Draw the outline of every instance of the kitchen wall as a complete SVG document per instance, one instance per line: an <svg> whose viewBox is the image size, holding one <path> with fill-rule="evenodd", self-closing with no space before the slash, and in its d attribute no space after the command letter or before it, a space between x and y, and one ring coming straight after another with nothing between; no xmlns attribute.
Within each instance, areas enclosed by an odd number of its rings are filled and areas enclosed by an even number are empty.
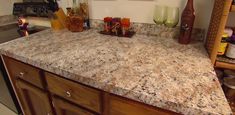
<svg viewBox="0 0 235 115"><path fill-rule="evenodd" d="M90 8L90 13L91 11L90 17L93 19L103 19L103 17L109 16L130 17L134 22L149 23L153 23L152 19L153 15L154 7L156 5L163 5L175 7L179 7L181 12L182 11L185 5L187 0L89 0ZM211 14L213 7L214 0L194 0L194 4L196 13L195 27L205 29L207 29L209 24ZM3 15L7 15L12 14L13 3L16 2L22 2L22 0L0 0L0 3L4 3L5 4L0 4L0 16ZM72 6L72 0L58 0L60 4L61 7L65 10L67 6ZM235 13L231 13L230 16L228 23L229 26L235 26Z"/></svg>
<svg viewBox="0 0 235 115"><path fill-rule="evenodd" d="M0 7L0 16L5 15L7 15L12 14L13 4L15 2L19 2L23 0L0 0L0 4L1 2Z"/></svg>
<svg viewBox="0 0 235 115"><path fill-rule="evenodd" d="M229 15L229 17L228 21L227 26L234 27L235 27L235 12L231 12Z"/></svg>
<svg viewBox="0 0 235 115"><path fill-rule="evenodd" d="M5 15L11 14L12 12L12 4L10 0L0 0L0 4L1 2L0 7L0 16Z"/></svg>
<svg viewBox="0 0 235 115"><path fill-rule="evenodd" d="M181 12L182 11L187 1L188 0L89 0L91 13L90 15L92 19L103 19L103 17L110 16L125 17L129 17L135 22L149 23L153 23L153 16L154 6L157 5L163 5L175 7L179 7ZM203 29L208 27L212 10L213 6L214 0L194 0L195 5L196 15L195 27L199 28L203 28ZM72 0L60 0L59 2L61 6L65 9L67 6L71 6L72 4Z"/></svg>

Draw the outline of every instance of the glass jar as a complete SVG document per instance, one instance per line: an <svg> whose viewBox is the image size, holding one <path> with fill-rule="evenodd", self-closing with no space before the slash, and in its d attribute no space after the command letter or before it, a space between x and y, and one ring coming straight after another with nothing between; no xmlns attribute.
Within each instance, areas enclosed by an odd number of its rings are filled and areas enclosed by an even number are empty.
<svg viewBox="0 0 235 115"><path fill-rule="evenodd" d="M79 0L73 0L72 13L74 15L79 15Z"/></svg>
<svg viewBox="0 0 235 115"><path fill-rule="evenodd" d="M90 27L89 17L89 13L88 0L80 0L80 14L84 19L84 29L89 29Z"/></svg>
<svg viewBox="0 0 235 115"><path fill-rule="evenodd" d="M83 30L83 25L84 21L82 17L81 16L77 16L73 15L75 16L69 16L67 19L67 24L68 30L70 30L72 32L82 32Z"/></svg>
<svg viewBox="0 0 235 115"><path fill-rule="evenodd" d="M67 18L66 21L68 30L69 30L73 32L81 32L83 31L84 19L81 15L80 10L80 0L73 0L73 4L72 8L71 13L69 13Z"/></svg>
<svg viewBox="0 0 235 115"><path fill-rule="evenodd" d="M227 47L228 45L227 41L228 37L228 34L223 34L222 39L220 44L219 49L217 54L220 55L224 55Z"/></svg>

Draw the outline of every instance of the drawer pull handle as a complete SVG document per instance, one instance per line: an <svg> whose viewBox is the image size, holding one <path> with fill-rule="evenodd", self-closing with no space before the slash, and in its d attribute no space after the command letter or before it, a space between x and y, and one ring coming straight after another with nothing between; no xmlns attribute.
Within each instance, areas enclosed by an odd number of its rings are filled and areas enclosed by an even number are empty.
<svg viewBox="0 0 235 115"><path fill-rule="evenodd" d="M68 91L66 91L66 95L67 97L71 97L71 93Z"/></svg>
<svg viewBox="0 0 235 115"><path fill-rule="evenodd" d="M24 77L24 73L22 72L20 72L19 77L22 77L20 78Z"/></svg>

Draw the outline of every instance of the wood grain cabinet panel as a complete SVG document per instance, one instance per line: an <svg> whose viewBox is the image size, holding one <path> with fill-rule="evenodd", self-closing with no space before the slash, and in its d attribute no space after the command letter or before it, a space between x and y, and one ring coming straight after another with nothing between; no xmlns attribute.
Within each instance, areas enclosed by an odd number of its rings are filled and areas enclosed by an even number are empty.
<svg viewBox="0 0 235 115"><path fill-rule="evenodd" d="M19 97L23 110L25 114L26 115L51 115L53 114L52 111L49 98L46 92L42 91L42 90L35 87L29 84L24 82L21 80L17 80L16 82L17 90L18 88Z"/></svg>
<svg viewBox="0 0 235 115"><path fill-rule="evenodd" d="M15 82L16 79L21 79L30 83L42 89L43 89L42 77L40 75L40 69L38 69L34 67L23 63L11 58L4 56L3 57L4 61L6 65L8 71L13 82Z"/></svg>
<svg viewBox="0 0 235 115"><path fill-rule="evenodd" d="M65 99L77 104L88 109L98 113L101 113L101 92L97 90L93 89L72 81L67 80L55 75L50 73L46 73L46 79L48 86L49 91L52 92L52 93L62 97Z"/></svg>
<svg viewBox="0 0 235 115"><path fill-rule="evenodd" d="M80 108L77 106L63 100L57 97L54 97L52 98L56 114L59 115L94 115L94 114L81 108Z"/></svg>
<svg viewBox="0 0 235 115"><path fill-rule="evenodd" d="M109 114L107 115L175 115L177 114L166 110L165 110L154 107L148 106L144 104L136 102L131 100L116 96L112 95L109 98Z"/></svg>

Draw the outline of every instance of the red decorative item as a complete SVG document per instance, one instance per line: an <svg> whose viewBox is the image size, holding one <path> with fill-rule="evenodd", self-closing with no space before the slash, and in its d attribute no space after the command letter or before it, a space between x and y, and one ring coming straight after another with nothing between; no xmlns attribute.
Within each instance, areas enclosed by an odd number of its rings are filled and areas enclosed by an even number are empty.
<svg viewBox="0 0 235 115"><path fill-rule="evenodd" d="M193 0L188 0L187 4L182 14L181 19L181 26L180 30L179 43L184 44L189 44L191 40L191 35L193 28L195 18L195 14L193 4Z"/></svg>
<svg viewBox="0 0 235 115"><path fill-rule="evenodd" d="M106 35L116 36L121 37L126 37L131 38L135 33L134 31L130 29L130 24L131 26L130 19L131 18L119 18L105 17L104 20L104 30L100 31L99 33Z"/></svg>
<svg viewBox="0 0 235 115"><path fill-rule="evenodd" d="M123 18L121 21L122 31L122 35L125 36L127 35L130 27L130 19L128 18Z"/></svg>
<svg viewBox="0 0 235 115"><path fill-rule="evenodd" d="M104 20L104 28L105 32L109 33L111 31L112 21L112 17L105 17Z"/></svg>

